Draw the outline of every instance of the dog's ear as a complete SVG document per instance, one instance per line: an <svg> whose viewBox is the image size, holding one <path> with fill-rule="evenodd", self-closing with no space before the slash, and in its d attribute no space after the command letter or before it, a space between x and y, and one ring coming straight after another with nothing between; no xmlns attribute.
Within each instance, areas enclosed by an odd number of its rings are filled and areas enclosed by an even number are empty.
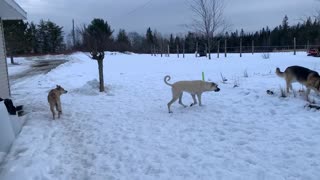
<svg viewBox="0 0 320 180"><path fill-rule="evenodd" d="M60 85L56 85L56 88L60 88L61 86Z"/></svg>

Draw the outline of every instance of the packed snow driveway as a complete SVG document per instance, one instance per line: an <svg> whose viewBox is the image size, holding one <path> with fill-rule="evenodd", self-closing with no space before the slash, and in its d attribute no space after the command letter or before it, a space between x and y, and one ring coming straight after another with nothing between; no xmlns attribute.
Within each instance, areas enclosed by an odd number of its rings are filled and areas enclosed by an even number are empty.
<svg viewBox="0 0 320 180"><path fill-rule="evenodd" d="M9 76L12 83L16 82L18 79L25 78L29 78L32 76L38 75L41 74L45 74L52 70L53 69L66 62L68 61L66 60L58 59L60 60L39 60L31 62L29 62L28 67L24 70L15 74ZM16 65L14 66L18 66L20 65Z"/></svg>

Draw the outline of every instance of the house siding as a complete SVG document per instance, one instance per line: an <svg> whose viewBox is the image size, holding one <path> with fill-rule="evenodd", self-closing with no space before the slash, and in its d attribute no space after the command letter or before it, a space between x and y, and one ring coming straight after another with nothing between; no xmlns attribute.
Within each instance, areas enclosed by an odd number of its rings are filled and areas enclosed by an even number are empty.
<svg viewBox="0 0 320 180"><path fill-rule="evenodd" d="M2 21L0 18L0 97L4 98L8 98L10 95L10 91L8 78L8 74L6 58L5 50L4 37L3 30Z"/></svg>

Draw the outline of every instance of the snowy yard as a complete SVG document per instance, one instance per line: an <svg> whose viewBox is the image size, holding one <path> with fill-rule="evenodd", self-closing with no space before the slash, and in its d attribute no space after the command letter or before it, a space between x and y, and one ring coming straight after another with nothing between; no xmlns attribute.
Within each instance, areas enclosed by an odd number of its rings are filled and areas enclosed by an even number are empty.
<svg viewBox="0 0 320 180"><path fill-rule="evenodd" d="M240 59L238 53L210 61L190 55L185 59L178 59L175 54L168 58L154 57L146 55L107 54L104 63L105 82L107 93L98 93L98 82L97 63L81 52L62 58L70 60L44 75L35 75L31 77L15 80L11 88L15 104L24 104L29 113L27 121L11 150L0 166L0 180L54 180L58 179L63 180L71 179L80 180L115 180L119 179L138 180L164 179L171 180L185 179L260 180L320 180L320 125L319 112L305 108L306 102L302 96L294 97L291 93L288 98L280 98L280 86L285 88L285 81L275 75L275 68L279 66L282 71L289 65L301 65L320 72L320 58L307 57L303 51L295 56L291 53L283 53L271 54L270 59L263 59L261 54L245 54ZM182 108L177 102L172 105L173 114L168 113L167 104L171 99L171 89L162 81L165 75L171 75L170 83L181 80L194 80L201 79L201 72L205 72L205 79L219 83L221 92L205 92L202 97L203 106ZM62 96L62 108L64 113L61 119L53 121L47 101L47 94L57 83L70 92ZM9 66L10 76L25 69L30 60L20 59L21 66ZM191 96L185 93L182 101L189 105L192 101ZM320 98L313 91L310 97L320 104ZM221 83L221 74L228 79L227 83ZM266 89L276 92L273 96L266 94ZM294 83L294 89L301 90L301 85ZM234 88L235 82L240 87ZM249 77L243 77L247 73Z"/></svg>

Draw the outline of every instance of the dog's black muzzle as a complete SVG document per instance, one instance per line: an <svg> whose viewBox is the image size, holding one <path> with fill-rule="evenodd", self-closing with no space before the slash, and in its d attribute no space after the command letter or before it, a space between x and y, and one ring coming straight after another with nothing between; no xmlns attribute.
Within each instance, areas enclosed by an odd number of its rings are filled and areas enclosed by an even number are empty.
<svg viewBox="0 0 320 180"><path fill-rule="evenodd" d="M220 90L220 88L218 88L214 91L217 92L221 91Z"/></svg>

